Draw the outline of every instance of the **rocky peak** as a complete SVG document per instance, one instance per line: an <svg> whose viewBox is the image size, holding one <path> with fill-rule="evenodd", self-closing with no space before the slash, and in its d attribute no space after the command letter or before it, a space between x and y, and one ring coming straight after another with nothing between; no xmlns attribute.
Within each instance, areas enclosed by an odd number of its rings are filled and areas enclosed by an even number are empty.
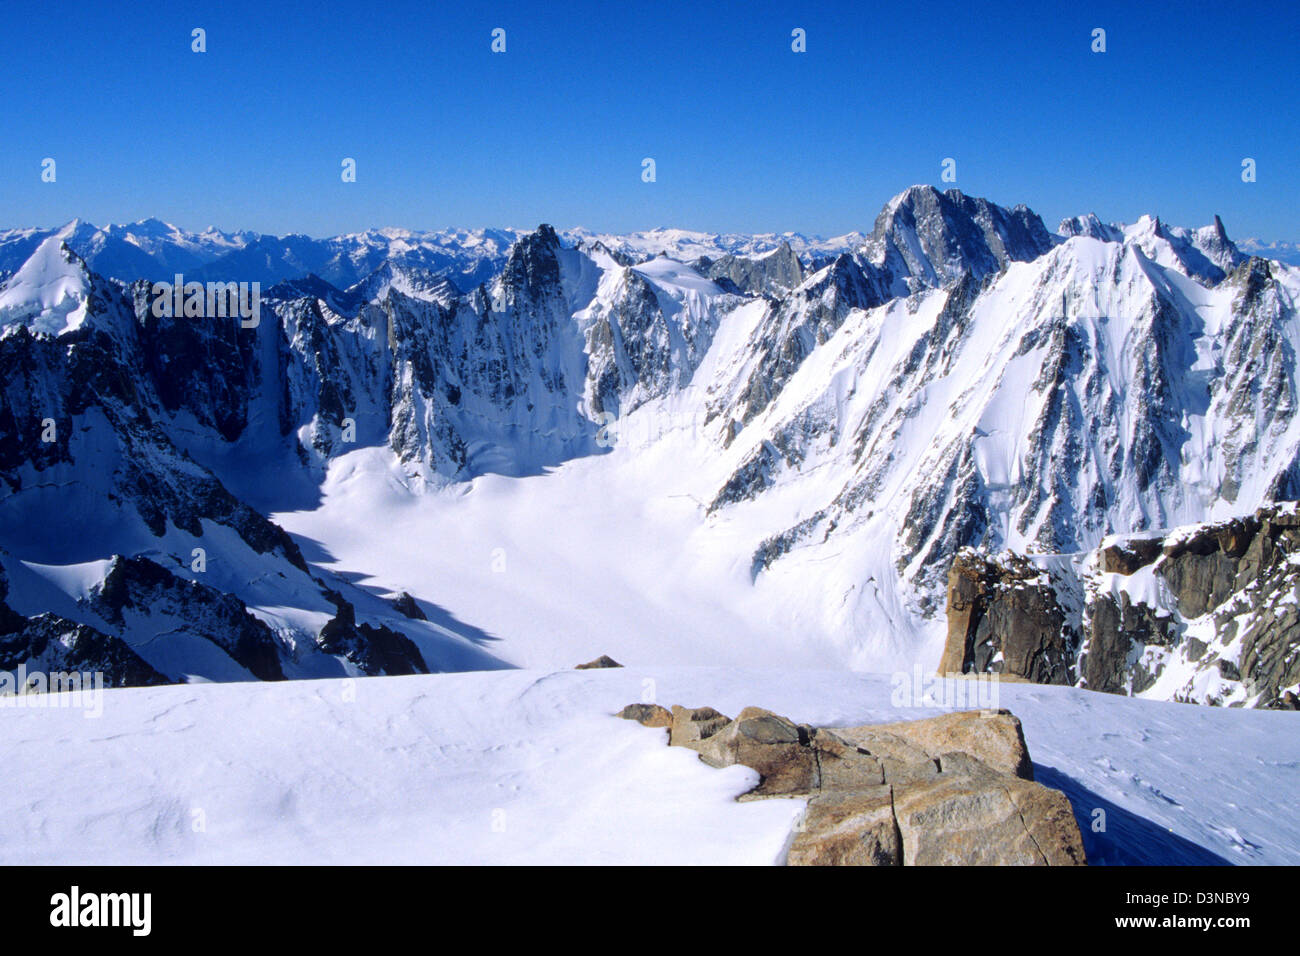
<svg viewBox="0 0 1300 956"><path fill-rule="evenodd" d="M1260 297L1263 292L1273 284L1273 272L1269 259L1251 256L1243 261L1228 277L1226 281L1240 288L1239 301L1248 306Z"/></svg>
<svg viewBox="0 0 1300 956"><path fill-rule="evenodd" d="M729 254L712 261L701 258L702 273L728 290L740 294L780 297L799 285L804 279L803 265L787 241L782 241L774 251L762 256L750 258Z"/></svg>
<svg viewBox="0 0 1300 956"><path fill-rule="evenodd" d="M985 199L969 197L955 188L942 192L931 186L912 186L885 205L863 247L873 265L884 270L893 282L901 282L912 288L941 286L967 272L981 278L1002 268L1010 261L1031 261L1051 249L1054 241L1039 217L1023 205L1008 210Z"/></svg>
<svg viewBox="0 0 1300 956"><path fill-rule="evenodd" d="M1122 242L1124 237L1122 228L1111 224L1103 223L1095 213L1090 213L1084 216L1078 216L1062 220L1058 227L1058 234L1068 237L1083 236L1103 241L1116 242Z"/></svg>
<svg viewBox="0 0 1300 956"><path fill-rule="evenodd" d="M0 329L16 325L25 325L35 332L56 335L78 328L87 316L86 304L95 283L84 260L72 250L64 239L56 235L44 240L0 290Z"/></svg>
<svg viewBox="0 0 1300 956"><path fill-rule="evenodd" d="M504 267L497 281L506 305L516 302L537 302L557 293L560 289L561 273L559 254L561 243L554 229L543 223L537 230L520 237L511 248Z"/></svg>

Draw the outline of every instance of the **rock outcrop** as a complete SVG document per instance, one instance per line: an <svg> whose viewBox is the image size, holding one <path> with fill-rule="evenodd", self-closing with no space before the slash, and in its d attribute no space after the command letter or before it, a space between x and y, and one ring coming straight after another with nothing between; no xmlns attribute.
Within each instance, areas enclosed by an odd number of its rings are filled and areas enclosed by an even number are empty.
<svg viewBox="0 0 1300 956"><path fill-rule="evenodd" d="M671 726L672 716L668 710L659 705L640 703L628 705L617 716L624 719L634 720L645 726L667 728Z"/></svg>
<svg viewBox="0 0 1300 956"><path fill-rule="evenodd" d="M583 664L577 665L575 669L593 669L620 668L623 666L612 658L607 655L603 655L593 660Z"/></svg>
<svg viewBox="0 0 1300 956"><path fill-rule="evenodd" d="M947 638L939 673L1001 673L1041 683L1064 683L1128 696L1148 692L1163 699L1233 706L1286 707L1300 689L1300 568L1290 556L1300 551L1300 516L1294 503L1265 506L1248 516L1160 533L1107 538L1097 550L1073 557L981 553L967 548L958 554L949 573Z"/></svg>
<svg viewBox="0 0 1300 956"><path fill-rule="evenodd" d="M712 261L705 259L698 263L701 272L725 289L739 294L783 296L802 282L805 276L803 265L788 243L783 242L776 250L764 256L751 258L729 254Z"/></svg>
<svg viewBox="0 0 1300 956"><path fill-rule="evenodd" d="M761 708L748 707L733 720L711 708L673 707L671 712L654 705L634 704L618 715L652 727L669 727L669 745L693 748L710 767L742 765L757 771L761 780L741 800L788 797L806 798L809 806L791 838L786 858L788 865L1076 865L1086 863L1080 832L1065 795L1035 783L1020 721L1007 711L954 713L924 720L831 729L800 724Z"/></svg>
<svg viewBox="0 0 1300 956"><path fill-rule="evenodd" d="M1072 684L1075 677L1072 658L1079 639L1058 597L1058 588L1049 573L1016 554L993 560L968 549L959 553L949 573L948 600L948 639L939 669L941 674L1006 672L1039 683Z"/></svg>

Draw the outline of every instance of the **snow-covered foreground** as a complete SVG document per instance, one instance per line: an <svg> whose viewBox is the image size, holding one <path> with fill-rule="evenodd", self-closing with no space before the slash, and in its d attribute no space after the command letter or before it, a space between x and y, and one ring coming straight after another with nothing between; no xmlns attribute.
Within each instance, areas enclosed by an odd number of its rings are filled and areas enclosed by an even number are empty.
<svg viewBox="0 0 1300 956"><path fill-rule="evenodd" d="M0 793L0 863L674 863L769 864L778 860L802 801L733 802L757 780L748 768L708 769L689 750L667 747L664 733L609 716L624 705L652 695L664 704L711 705L733 715L747 704L764 706L806 723L841 724L924 717L937 710L891 707L892 678L839 671L631 667L604 671L511 671L276 683L201 684L106 691L102 716L94 720L73 709L0 709L0 749L8 777ZM1002 685L1000 704L1021 716L1039 780L1066 790L1085 825L1103 808L1106 832L1083 831L1094 862L1300 864L1300 822L1293 813L1300 779L1300 715L1160 703L1047 686Z"/></svg>

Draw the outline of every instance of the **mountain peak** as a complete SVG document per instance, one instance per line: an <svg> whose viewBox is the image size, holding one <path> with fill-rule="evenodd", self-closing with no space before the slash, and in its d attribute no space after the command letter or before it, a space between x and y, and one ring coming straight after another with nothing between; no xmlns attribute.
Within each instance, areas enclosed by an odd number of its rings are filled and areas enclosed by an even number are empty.
<svg viewBox="0 0 1300 956"><path fill-rule="evenodd" d="M892 198L881 211L864 248L871 263L887 272L889 281L895 288L942 285L969 271L979 278L997 271L1010 261L1029 261L1049 250L1054 242L1040 218L1023 204L1009 210L983 198L971 197L954 188L943 192L930 185L914 185Z"/></svg>
<svg viewBox="0 0 1300 956"><path fill-rule="evenodd" d="M92 280L86 264L68 245L61 235L56 234L43 241L0 291L0 327L25 326L33 331L56 335L79 327L86 317L86 305Z"/></svg>
<svg viewBox="0 0 1300 956"><path fill-rule="evenodd" d="M145 231L152 235L168 235L180 232L175 226L157 217L146 217L130 224L127 228L133 231Z"/></svg>
<svg viewBox="0 0 1300 956"><path fill-rule="evenodd" d="M935 187L929 184L913 184L891 198L886 205L886 209L895 210L905 205L913 204L919 201L936 201L943 193ZM960 192L954 189L949 191Z"/></svg>
<svg viewBox="0 0 1300 956"><path fill-rule="evenodd" d="M1058 234L1067 237L1083 236L1104 241L1121 242L1124 236L1122 227L1111 224L1105 223L1094 213L1089 213L1083 216L1076 216L1062 220L1058 226Z"/></svg>

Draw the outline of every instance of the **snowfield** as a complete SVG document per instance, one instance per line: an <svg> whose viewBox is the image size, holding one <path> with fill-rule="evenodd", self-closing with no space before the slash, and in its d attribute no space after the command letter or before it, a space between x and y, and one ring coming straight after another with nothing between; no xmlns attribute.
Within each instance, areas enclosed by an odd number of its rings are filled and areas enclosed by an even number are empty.
<svg viewBox="0 0 1300 956"><path fill-rule="evenodd" d="M846 667L848 656L797 612L817 598L775 588L757 592L750 581L748 556L764 532L738 521L716 529L701 522L708 478L682 430L647 448L622 441L612 454L576 459L544 474L520 478L486 474L465 484L411 494L386 449L362 449L332 462L320 509L272 515L274 521L304 543L324 542L321 554L308 547L309 559L378 593L408 592L449 613L495 657L522 668L568 667L606 653L627 664ZM652 429L651 418L636 419Z"/></svg>
<svg viewBox="0 0 1300 956"><path fill-rule="evenodd" d="M734 716L744 705L762 705L802 722L840 725L931 716L940 710L892 706L894 678L839 671L632 667L605 671L529 670L278 683L199 684L105 691L102 717L88 720L80 710L0 708L0 748L9 777L0 795L0 862L7 864L381 864L770 864L778 862L803 801L734 802L758 777L748 768L710 769L686 749L666 747L666 733L610 716L625 704L652 697L665 704L712 705ZM1038 781L1064 790L1072 801L1093 863L1300 864L1300 823L1293 812L1300 772L1296 714L1175 705L1056 687L1003 684L999 702L1022 718ZM1097 809L1104 811L1104 832L1092 831Z"/></svg>

